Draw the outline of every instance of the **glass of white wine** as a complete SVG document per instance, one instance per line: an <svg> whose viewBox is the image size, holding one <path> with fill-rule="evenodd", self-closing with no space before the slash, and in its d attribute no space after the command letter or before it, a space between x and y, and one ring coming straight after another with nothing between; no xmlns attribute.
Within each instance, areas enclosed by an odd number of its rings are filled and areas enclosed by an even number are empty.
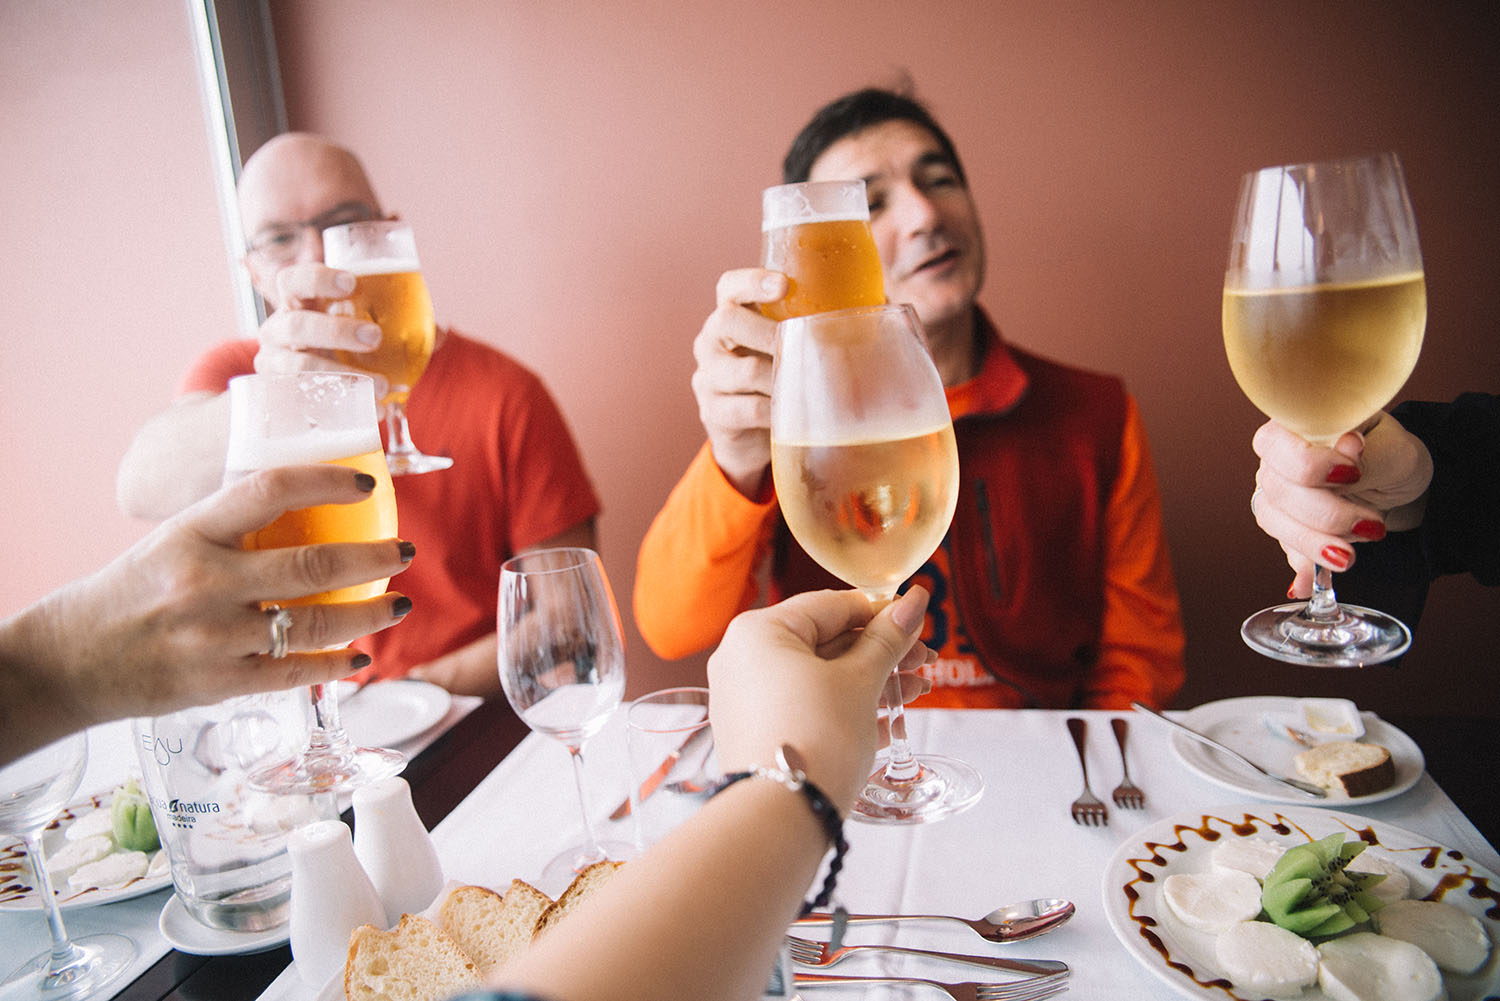
<svg viewBox="0 0 1500 1001"><path fill-rule="evenodd" d="M821 567L862 591L877 608L888 603L940 545L956 509L959 478L956 444L944 390L914 310L907 304L839 310L786 319L779 324L771 403L772 472L781 512L794 538ZM977 802L984 786L980 774L964 761L937 755L914 756L906 739L904 713L899 697L889 698L891 741L885 768L873 775L852 811L857 817L883 823L924 823L959 811Z"/></svg>
<svg viewBox="0 0 1500 1001"><path fill-rule="evenodd" d="M1426 323L1426 287L1416 228L1400 162L1392 152L1345 159L1265 168L1245 175L1241 181L1223 293L1223 336L1230 366L1240 387L1263 413L1314 443L1327 446L1380 411L1403 386L1418 359ZM1241 635L1259 653L1288 662L1321 667L1360 667L1392 659L1408 649L1411 634L1404 624L1383 612L1337 602L1328 566L1318 565L1311 600L1267 608L1244 621Z"/></svg>

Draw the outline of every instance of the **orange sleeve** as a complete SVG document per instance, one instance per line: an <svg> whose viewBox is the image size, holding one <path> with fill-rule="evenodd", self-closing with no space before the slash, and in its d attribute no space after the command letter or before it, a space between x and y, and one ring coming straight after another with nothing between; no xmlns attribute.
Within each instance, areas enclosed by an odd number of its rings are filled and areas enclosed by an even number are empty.
<svg viewBox="0 0 1500 1001"><path fill-rule="evenodd" d="M1100 658L1089 682L1085 708L1127 710L1134 698L1155 709L1166 708L1185 682L1184 639L1179 603L1162 522L1161 501L1143 423L1134 400L1128 397L1121 451L1120 472L1106 512L1105 610L1102 623Z"/></svg>
<svg viewBox="0 0 1500 1001"><path fill-rule="evenodd" d="M756 573L777 508L774 498L761 504L747 499L723 476L706 441L645 533L638 556L633 599L637 627L652 650L663 659L677 659L718 643L732 618L752 604L758 592Z"/></svg>

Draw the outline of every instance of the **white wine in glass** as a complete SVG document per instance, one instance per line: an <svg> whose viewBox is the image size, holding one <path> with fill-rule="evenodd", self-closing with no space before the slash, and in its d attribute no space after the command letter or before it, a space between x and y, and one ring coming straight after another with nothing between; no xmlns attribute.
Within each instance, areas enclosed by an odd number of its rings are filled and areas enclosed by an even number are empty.
<svg viewBox="0 0 1500 1001"><path fill-rule="evenodd" d="M1419 356L1426 322L1426 289L1416 228L1399 161L1392 152L1348 159L1265 168L1242 177L1223 292L1222 334L1231 369L1242 390L1263 413L1315 444L1329 445L1379 412L1405 384ZM1406 625L1384 612L1337 602L1329 568L1318 565L1311 600L1267 608L1244 621L1241 634L1252 649L1279 660L1320 667L1361 667L1398 657L1411 643Z"/></svg>
<svg viewBox="0 0 1500 1001"><path fill-rule="evenodd" d="M771 404L772 473L778 501L789 530L810 556L829 572L861 590L877 607L887 604L940 545L956 509L959 475L956 444L943 387L912 306L887 305L826 312L783 320L779 325ZM963 761L933 754L913 755L907 740L901 700L889 697L891 741L885 768L873 775L852 811L858 818L885 823L921 823L950 815L976 803L984 787L979 772Z"/></svg>
<svg viewBox="0 0 1500 1001"><path fill-rule="evenodd" d="M21 835L52 937L52 949L28 960L0 982L0 997L16 1001L59 1001L100 996L129 969L138 952L135 942L122 935L104 933L69 939L46 865L43 831L77 792L87 759L87 733L79 731L0 767L0 833Z"/></svg>

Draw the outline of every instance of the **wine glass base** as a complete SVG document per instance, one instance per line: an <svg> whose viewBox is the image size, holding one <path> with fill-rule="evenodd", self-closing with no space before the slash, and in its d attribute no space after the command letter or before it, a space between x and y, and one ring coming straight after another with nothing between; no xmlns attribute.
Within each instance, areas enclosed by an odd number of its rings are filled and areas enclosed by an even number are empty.
<svg viewBox="0 0 1500 1001"><path fill-rule="evenodd" d="M918 775L910 781L894 782L887 779L883 769L874 773L851 810L851 818L867 822L885 824L912 824L932 822L961 812L978 802L983 792L983 779L977 770L965 762L944 755L925 754L916 756Z"/></svg>
<svg viewBox="0 0 1500 1001"><path fill-rule="evenodd" d="M1247 645L1262 655L1293 664L1332 668L1359 668L1388 661L1403 654L1410 645L1411 633L1398 619L1377 610L1340 603L1337 616L1326 622L1308 617L1305 601L1267 608L1247 618L1242 625L1241 634Z"/></svg>
<svg viewBox="0 0 1500 1001"><path fill-rule="evenodd" d="M606 840L592 846L585 844L574 845L557 855L544 867L537 887L555 897L563 892L576 876L591 865L607 860L617 862L626 861L637 856L640 850L632 843L620 841Z"/></svg>
<svg viewBox="0 0 1500 1001"><path fill-rule="evenodd" d="M49 973L53 953L48 950L34 957L7 977L0 986L6 1001L61 1001L92 996L122 976L139 953L132 939L116 934L102 933L73 939L71 944L83 955L75 962L69 964L57 973Z"/></svg>
<svg viewBox="0 0 1500 1001"><path fill-rule="evenodd" d="M386 457L388 469L392 476L409 475L416 475L450 468L453 464L452 457L428 455L423 453L394 454L388 453Z"/></svg>
<svg viewBox="0 0 1500 1001"><path fill-rule="evenodd" d="M383 748L353 747L341 752L305 752L293 758L253 772L248 778L249 785L256 790L281 795L311 795L346 792L400 773L408 760L399 752Z"/></svg>

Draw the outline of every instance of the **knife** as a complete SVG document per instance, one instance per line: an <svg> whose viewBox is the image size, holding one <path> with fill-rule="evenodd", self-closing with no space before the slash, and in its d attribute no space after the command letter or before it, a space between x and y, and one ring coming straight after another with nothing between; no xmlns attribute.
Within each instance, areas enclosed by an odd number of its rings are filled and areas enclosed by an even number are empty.
<svg viewBox="0 0 1500 1001"><path fill-rule="evenodd" d="M1134 709L1164 722L1245 765L1264 776L1308 795L1318 798L1326 798L1328 792L1319 786L1299 780L1274 774L1251 761L1242 754L1195 730L1150 709L1137 701L1131 703Z"/></svg>
<svg viewBox="0 0 1500 1001"><path fill-rule="evenodd" d="M657 789L683 755L711 733L710 727L706 724L693 731L679 747L671 751L665 758L643 781L638 792L636 799L643 802L647 798ZM631 799L628 795L610 815L609 819L616 822L631 813Z"/></svg>

